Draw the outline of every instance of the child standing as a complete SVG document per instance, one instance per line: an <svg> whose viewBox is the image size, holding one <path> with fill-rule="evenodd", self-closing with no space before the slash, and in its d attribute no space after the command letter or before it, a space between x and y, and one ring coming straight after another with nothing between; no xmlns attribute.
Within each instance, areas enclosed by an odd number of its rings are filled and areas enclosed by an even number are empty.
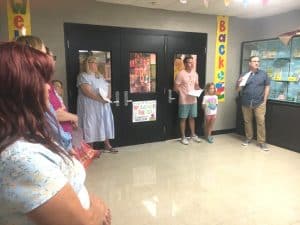
<svg viewBox="0 0 300 225"><path fill-rule="evenodd" d="M202 106L204 110L205 114L205 136L207 140L209 143L213 143L213 138L211 135L214 123L216 119L217 112L218 98L216 94L216 89L214 83L207 83L205 87L205 95L203 99Z"/></svg>

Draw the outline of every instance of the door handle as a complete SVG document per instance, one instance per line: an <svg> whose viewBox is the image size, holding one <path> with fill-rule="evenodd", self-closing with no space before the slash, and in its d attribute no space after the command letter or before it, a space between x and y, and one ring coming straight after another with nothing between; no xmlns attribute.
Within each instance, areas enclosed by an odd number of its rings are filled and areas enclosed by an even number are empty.
<svg viewBox="0 0 300 225"><path fill-rule="evenodd" d="M170 89L168 89L168 103L173 103L171 102L177 98L172 97L172 90Z"/></svg>
<svg viewBox="0 0 300 225"><path fill-rule="evenodd" d="M120 99L119 95L119 91L116 91L115 94L115 101L112 101L112 103L116 105L118 108L120 106L120 102L119 99Z"/></svg>
<svg viewBox="0 0 300 225"><path fill-rule="evenodd" d="M128 99L128 91L124 91L124 106L128 106L129 101L130 102L134 102L133 101Z"/></svg>

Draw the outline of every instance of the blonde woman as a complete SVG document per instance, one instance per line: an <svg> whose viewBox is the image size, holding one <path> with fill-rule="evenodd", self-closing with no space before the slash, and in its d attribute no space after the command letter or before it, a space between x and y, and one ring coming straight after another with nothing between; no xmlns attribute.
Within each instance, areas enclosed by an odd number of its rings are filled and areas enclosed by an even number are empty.
<svg viewBox="0 0 300 225"><path fill-rule="evenodd" d="M111 146L109 139L114 139L114 120L109 101L111 97L110 92L110 84L104 79L103 75L99 73L98 68L97 59L93 56L89 56L84 62L84 67L83 65L84 72L79 74L77 82L78 92L77 111L79 119L79 126L82 128L84 136L84 140L92 146L95 142L104 142L104 146L105 150L109 152L114 153L119 152Z"/></svg>

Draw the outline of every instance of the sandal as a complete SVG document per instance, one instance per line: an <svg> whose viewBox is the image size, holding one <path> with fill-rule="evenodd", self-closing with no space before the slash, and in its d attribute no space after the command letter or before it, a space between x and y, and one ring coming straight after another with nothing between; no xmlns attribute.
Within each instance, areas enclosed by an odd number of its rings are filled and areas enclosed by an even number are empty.
<svg viewBox="0 0 300 225"><path fill-rule="evenodd" d="M109 153L118 153L118 150L112 147L108 148L106 148L105 147L104 152Z"/></svg>
<svg viewBox="0 0 300 225"><path fill-rule="evenodd" d="M101 152L100 150L94 150L94 157L92 158L100 158Z"/></svg>

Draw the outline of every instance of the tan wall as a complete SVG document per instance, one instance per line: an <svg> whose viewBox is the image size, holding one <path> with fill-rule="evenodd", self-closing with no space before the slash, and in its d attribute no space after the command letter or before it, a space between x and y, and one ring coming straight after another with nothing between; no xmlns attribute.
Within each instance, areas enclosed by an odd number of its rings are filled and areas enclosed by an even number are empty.
<svg viewBox="0 0 300 225"><path fill-rule="evenodd" d="M279 34L291 31L296 29L300 29L300 10L296 10L294 11L293 11L275 16L266 17L261 19L256 19L252 21L255 26L257 31L255 35L254 39L245 39L248 40L255 40L271 38L277 37Z"/></svg>
<svg viewBox="0 0 300 225"><path fill-rule="evenodd" d="M125 6L121 6L103 3L98 3L91 0L87 1L77 0L57 0L45 1L31 0L32 35L33 34L42 38L58 57L57 66L55 77L62 80L66 86L65 50L63 24L65 22L104 25L124 27L143 28L181 31L200 32L208 34L207 64L206 71L206 82L213 81L216 29L216 16L203 15L187 13L172 12L164 10L154 10ZM256 33L252 21L234 18L230 18L229 26L228 51L228 61L226 81L226 92L225 103L219 104L219 112L216 127L217 130L230 129L235 127L235 120L236 106L234 101L236 94L234 90L235 80L239 73L240 55L240 48L242 40L252 40ZM6 11L3 5L4 0L0 0L0 37L3 41L7 38L6 15ZM2 33L6 35L3 38Z"/></svg>
<svg viewBox="0 0 300 225"><path fill-rule="evenodd" d="M4 5L5 0L0 0L0 41L4 41L7 40L8 36L7 22L6 5L5 3Z"/></svg>

